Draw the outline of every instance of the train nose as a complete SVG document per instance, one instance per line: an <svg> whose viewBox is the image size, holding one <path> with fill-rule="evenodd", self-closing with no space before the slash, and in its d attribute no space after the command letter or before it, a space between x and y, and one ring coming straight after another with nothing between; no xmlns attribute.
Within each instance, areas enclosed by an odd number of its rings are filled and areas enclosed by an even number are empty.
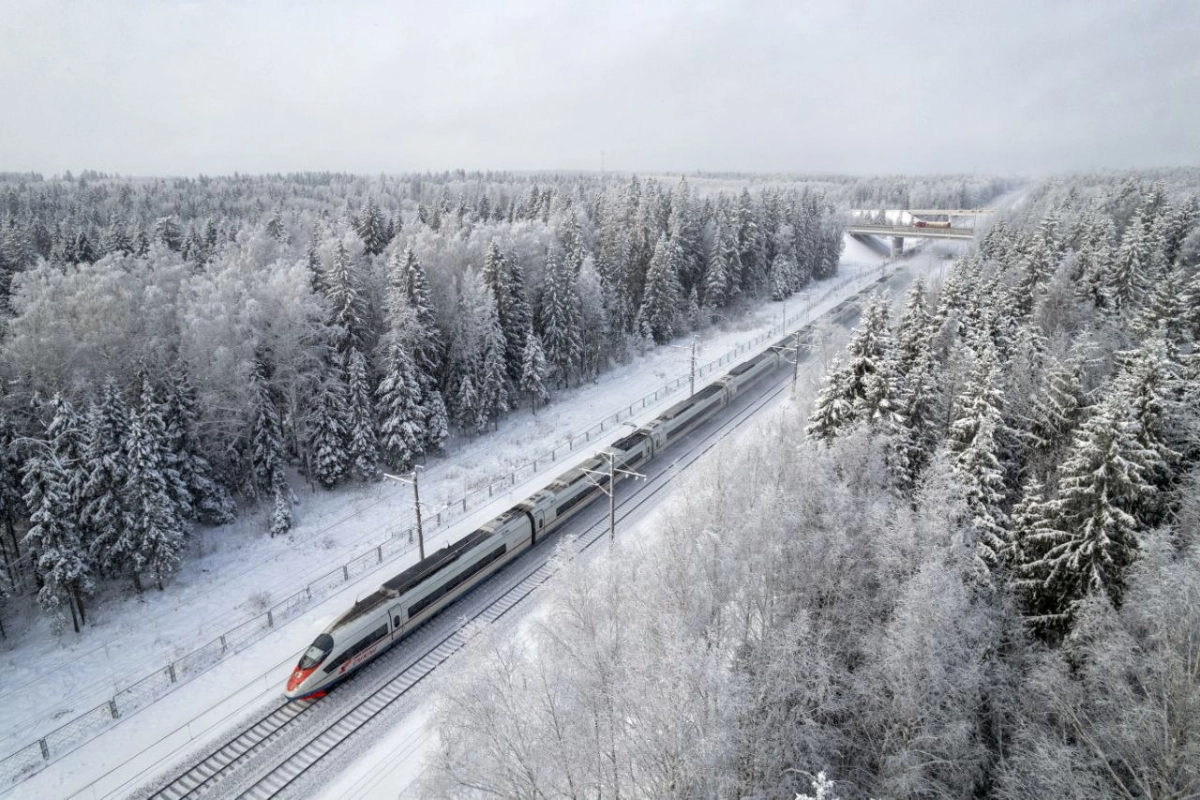
<svg viewBox="0 0 1200 800"><path fill-rule="evenodd" d="M286 690L289 695L297 692L306 679L313 673L313 669L304 670L296 669L291 675L286 686Z"/></svg>

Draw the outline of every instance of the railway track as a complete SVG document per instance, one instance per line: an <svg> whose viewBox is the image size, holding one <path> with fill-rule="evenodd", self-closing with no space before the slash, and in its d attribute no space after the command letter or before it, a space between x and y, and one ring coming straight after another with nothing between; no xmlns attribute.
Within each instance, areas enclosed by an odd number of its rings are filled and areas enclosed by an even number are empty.
<svg viewBox="0 0 1200 800"><path fill-rule="evenodd" d="M469 641L471 624L493 624L518 606L557 571L557 561L545 560L534 570L525 575L479 612L462 618L459 625L379 689L334 718L271 769L224 795L263 800L281 795L363 727L398 702ZM252 770L254 757L288 730L292 724L324 701L292 701L278 706L149 796L154 800L179 800L201 797L224 788L226 778L238 785L236 773ZM632 488L632 481L618 484L618 522L625 519L672 484L681 466L686 467L744 424L756 412L788 388L786 383L772 388L718 424L717 432L663 464L652 480L620 499L621 487ZM564 542L572 559L605 539L608 529L606 516L572 538L549 537ZM506 577L503 571L474 590L467 598Z"/></svg>
<svg viewBox="0 0 1200 800"><path fill-rule="evenodd" d="M308 715L326 701L290 701L272 709L149 796L153 800L181 800L201 797L220 790L222 795L261 800L277 797L292 787L366 726L394 706L469 641L472 624L493 624L517 607L557 571L558 560L545 559L525 575L512 572L512 566L489 579L449 608L458 610L470 598L487 589L512 583L477 613L459 616L459 624L450 633L421 644L427 650L363 699L317 725L319 730L272 766L255 771L254 757L279 742L297 720ZM635 487L631 480L618 483L617 521L623 521L672 484L679 473L733 433L790 386L785 380L761 393L721 420L709 420L701 430L717 425L711 433L659 465L656 474L646 484ZM606 538L608 528L606 515L572 537L560 532L548 538L564 542L571 560ZM876 287L874 283L834 309L835 320L840 312L858 313L853 301ZM368 673L378 673L380 667L393 666L397 658L384 656ZM422 631L418 628L409 641L417 641ZM775 373L776 379L785 367L778 367ZM620 499L622 488L629 494ZM436 623L432 619L423 629Z"/></svg>

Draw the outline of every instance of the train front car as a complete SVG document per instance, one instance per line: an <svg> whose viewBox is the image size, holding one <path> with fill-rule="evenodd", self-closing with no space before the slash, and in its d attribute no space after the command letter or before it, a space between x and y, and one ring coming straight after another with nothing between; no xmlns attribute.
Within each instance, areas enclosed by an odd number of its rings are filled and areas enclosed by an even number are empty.
<svg viewBox="0 0 1200 800"><path fill-rule="evenodd" d="M313 643L304 653L290 677L286 686L285 695L289 700L312 699L324 695L324 675L317 670L328 658L334 647L333 637L326 631L317 636Z"/></svg>

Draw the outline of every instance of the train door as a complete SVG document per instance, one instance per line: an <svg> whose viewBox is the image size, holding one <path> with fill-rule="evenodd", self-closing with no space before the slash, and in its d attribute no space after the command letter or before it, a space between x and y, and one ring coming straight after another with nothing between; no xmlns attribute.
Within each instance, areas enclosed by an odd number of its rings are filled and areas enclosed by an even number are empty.
<svg viewBox="0 0 1200 800"><path fill-rule="evenodd" d="M389 620L393 637L402 630L405 621L407 616L402 605L396 604L389 609Z"/></svg>
<svg viewBox="0 0 1200 800"><path fill-rule="evenodd" d="M531 522L531 546L535 545L545 525L545 516L543 510L535 510L529 514Z"/></svg>

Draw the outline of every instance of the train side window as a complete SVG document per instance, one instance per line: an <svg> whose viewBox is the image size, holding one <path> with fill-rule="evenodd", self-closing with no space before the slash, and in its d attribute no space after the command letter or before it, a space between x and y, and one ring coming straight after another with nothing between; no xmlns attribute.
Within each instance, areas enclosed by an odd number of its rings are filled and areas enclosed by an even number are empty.
<svg viewBox="0 0 1200 800"><path fill-rule="evenodd" d="M398 615L394 617L394 628L398 629L401 625L401 617Z"/></svg>

